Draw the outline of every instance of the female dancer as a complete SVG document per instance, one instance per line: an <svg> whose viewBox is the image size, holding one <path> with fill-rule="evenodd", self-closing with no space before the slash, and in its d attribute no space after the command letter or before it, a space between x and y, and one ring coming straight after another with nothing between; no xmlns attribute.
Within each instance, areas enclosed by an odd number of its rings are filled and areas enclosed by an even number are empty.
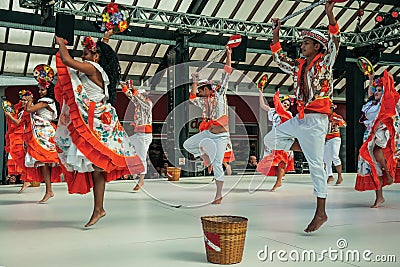
<svg viewBox="0 0 400 267"><path fill-rule="evenodd" d="M366 126L366 130L364 134L364 142L360 149L360 155L358 165L358 172L355 187L357 191L375 190L375 201L371 208L378 208L385 200L383 197L382 187L391 184L400 182L396 175L396 170L399 148L398 141L400 129L396 126L400 108L400 96L395 90L393 77L385 70L383 77L375 79L370 75L370 85L368 89L369 100L362 108L363 115L360 121Z"/></svg>
<svg viewBox="0 0 400 267"><path fill-rule="evenodd" d="M8 155L7 165L9 181L11 183L15 183L16 177L17 175L21 175L21 181L23 175L24 157L25 155L23 147L23 136L24 128L22 124L20 125L21 118L24 113L26 102L22 102L21 99L14 107L12 111L4 110L5 115L7 124L7 131L5 135L5 150ZM27 184L28 187L31 184Z"/></svg>
<svg viewBox="0 0 400 267"><path fill-rule="evenodd" d="M294 170L294 159L292 150L287 152L283 150L273 150L268 154L258 163L257 167L257 171L262 173L267 176L278 176L275 183L271 190L273 192L282 185L282 179L285 174L285 172ZM264 110L268 112L268 117L273 123L273 128L280 124L292 118L292 114L289 110L292 104L291 98L289 96L285 96L279 99L279 91L276 92L273 98L275 108L271 108L265 104L263 93L259 90L259 97L260 107Z"/></svg>
<svg viewBox="0 0 400 267"><path fill-rule="evenodd" d="M33 96L31 92L27 90L20 90L19 95L20 101L14 106L16 113L5 112L7 120L8 126L8 131L6 135L6 149L9 148L9 161L11 157L19 170L23 184L21 188L18 193L22 193L27 187L31 186L31 182L38 180L36 177L37 175L35 171L29 171L30 175L27 174L27 169L29 169L25 167L25 156L26 154L24 148L24 137L25 127L30 124L30 114L27 112L25 112L27 101L26 96Z"/></svg>
<svg viewBox="0 0 400 267"><path fill-rule="evenodd" d="M129 137L131 142L135 149L137 154L140 158L144 167L144 171L140 173L139 177L139 181L133 189L133 191L138 191L144 184L144 178L147 171L147 162L146 160L149 147L152 141L152 110L153 104L148 95L144 89L138 89L133 86L133 80L129 80L124 83L121 82L122 90L134 105L133 121L131 124L133 127L134 134Z"/></svg>
<svg viewBox="0 0 400 267"><path fill-rule="evenodd" d="M82 57L83 62L76 61L69 54L63 38L55 36L55 40L59 47L56 60L59 79L57 85L57 98L62 106L56 137L56 142L59 149L59 156L62 166L64 176L68 185L69 193L75 193L86 194L93 186L94 204L92 215L85 227L93 226L98 220L106 215L103 205L104 200L105 182L114 180L126 174L143 172L144 168L139 157L136 155L127 135L119 121L116 111L110 102L114 102L116 91L116 87L120 79L120 66L116 54L109 45L101 41L94 42L91 37L85 37L82 43L84 47Z"/></svg>
<svg viewBox="0 0 400 267"><path fill-rule="evenodd" d="M50 198L54 196L52 189L51 182L60 182L60 173L59 166L56 165L59 161L54 141L55 129L55 125L51 122L57 118L57 111L54 96L54 85L50 82L42 80L39 80L39 92L40 98L35 105L33 102L33 95L29 94L22 96L22 100L27 102L26 107L26 112L30 113L30 121L29 121L24 134L24 140L27 146L27 152L25 158L25 165L27 168L27 175L32 177L36 181L40 182L44 179L46 187L46 191L45 194L39 203L44 203ZM40 171L40 176L35 172ZM37 166L41 168L38 171Z"/></svg>

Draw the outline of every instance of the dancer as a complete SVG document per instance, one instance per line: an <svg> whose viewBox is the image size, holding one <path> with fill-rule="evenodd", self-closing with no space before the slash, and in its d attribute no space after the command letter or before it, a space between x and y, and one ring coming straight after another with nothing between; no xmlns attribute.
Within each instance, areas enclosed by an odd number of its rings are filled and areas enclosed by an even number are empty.
<svg viewBox="0 0 400 267"><path fill-rule="evenodd" d="M267 148L299 151L303 152L309 164L311 177L314 185L314 194L317 199L317 207L313 218L304 231L309 232L317 231L328 219L325 208L327 193L327 182L326 175L323 165L323 159L324 143L328 125L328 116L330 112L331 100L333 89L333 81L332 68L339 50L339 28L333 13L334 2L327 1L324 8L329 21L329 39L327 40L323 34L315 30L302 32L303 38L301 49L304 59L291 60L282 53L279 37L280 23L279 19L274 19L274 23L278 26L273 30L273 41L271 45L274 60L284 72L293 76L298 114L294 118L279 125L264 137L264 143Z"/></svg>
<svg viewBox="0 0 400 267"><path fill-rule="evenodd" d="M8 126L8 131L6 135L6 149L9 148L9 159L12 158L12 160L16 165L18 169L18 173L21 175L20 180L24 182L18 193L22 193L25 189L31 186L31 182L39 180L32 176L33 173L35 177L38 175L35 171L31 171L29 175L27 173L27 169L25 166L25 158L24 141L24 137L25 127L30 124L30 114L27 112L25 112L27 101L26 96L32 96L31 92L27 90L23 90L19 91L19 101L14 107L16 111L15 114L9 112L5 112L7 120Z"/></svg>
<svg viewBox="0 0 400 267"><path fill-rule="evenodd" d="M24 127L20 123L27 102L22 102L21 99L18 103L11 108L4 110L4 112L7 124L7 131L5 135L5 150L8 154L7 165L7 172L9 179L9 183L12 184L16 182L16 176L20 175L21 179L23 177L24 169L24 157L25 155L23 147L23 137ZM27 184L28 187L31 184Z"/></svg>
<svg viewBox="0 0 400 267"><path fill-rule="evenodd" d="M232 71L231 64L231 58L232 50L226 45L226 62L220 83L215 86L211 81L198 81L199 77L198 73L192 73L193 85L190 94L190 101L195 105L201 108L203 113L202 116L210 126L186 140L183 145L185 149L196 157L201 156L207 163L212 164L217 188L215 198L212 204L220 204L222 200L222 189L224 181L224 173L222 165L224 155L229 138L228 109L226 94L229 77ZM198 95L195 94L198 90Z"/></svg>
<svg viewBox="0 0 400 267"><path fill-rule="evenodd" d="M346 123L343 118L343 117L333 111L337 106L332 104L331 108L331 112L329 116L328 134L326 136L324 152L324 159L325 169L328 176L328 183L334 181L332 167L332 162L335 167L338 174L338 179L337 177L336 185L340 185L343 181L342 174L342 168L341 161L339 156L341 141L339 127L345 127Z"/></svg>
<svg viewBox="0 0 400 267"><path fill-rule="evenodd" d="M106 215L103 205L105 188L105 182L114 180L126 174L143 172L144 168L139 157L134 154L134 150L130 143L127 135L119 121L116 111L109 102L114 102L116 91L116 87L120 79L120 68L117 56L110 46L101 41L94 42L91 37L84 37L82 44L84 47L82 57L83 62L76 61L69 54L63 38L55 36L55 40L59 47L59 53L57 53L56 61L59 78L57 84L58 99L62 106L60 117L55 140L59 149L59 156L62 166L65 179L68 185L69 193L75 193L86 194L93 186L94 206L92 214L85 228L94 225L98 220Z"/></svg>
<svg viewBox="0 0 400 267"><path fill-rule="evenodd" d="M360 155L358 165L358 170L355 189L359 191L371 190L375 190L375 201L371 208L377 208L385 201L382 189L384 186L393 184L393 182L399 183L400 179L396 174L396 168L399 155L399 135L400 131L398 118L399 118L400 105L399 101L400 97L395 88L393 77L385 70L383 77L375 79L372 74L370 77L370 84L368 90L369 100L362 108L363 115L360 120L366 127L364 135L364 142L359 151Z"/></svg>
<svg viewBox="0 0 400 267"><path fill-rule="evenodd" d="M149 147L152 141L152 110L153 104L148 95L144 89L138 89L133 86L133 80L129 80L124 83L121 82L122 90L134 105L133 121L131 124L133 127L134 134L129 137L131 142L135 149L137 154L140 158L144 167L144 171L139 174L139 181L133 189L133 191L138 191L144 184L144 179L147 172L147 162L146 160Z"/></svg>
<svg viewBox="0 0 400 267"><path fill-rule="evenodd" d="M25 163L27 175L37 182L45 181L46 188L45 194L39 203L46 203L48 199L52 198L54 194L51 183L54 182L61 182L59 164L58 166L59 161L54 140L56 128L52 121L57 119L57 110L54 97L54 85L50 81L46 81L43 79L39 79L38 83L40 99L34 104L32 94L26 93L22 98L23 101L27 101L26 108L26 112L30 113L30 118L24 134L24 140L27 146L27 152L25 158ZM48 65L46 68L51 69ZM24 187L20 189L23 191ZM38 170L40 174L37 173Z"/></svg>
<svg viewBox="0 0 400 267"><path fill-rule="evenodd" d="M282 179L287 171L291 171L294 170L294 158L293 151L274 150L272 151L266 151L265 150L266 154L263 159L259 162L257 167L257 171L264 174L266 176L277 176L276 182L270 191L273 192L278 188L282 186ZM273 99L275 108L270 108L269 105L265 104L263 93L259 90L259 97L260 107L264 110L268 112L268 118L273 124L273 128L284 122L292 118L292 114L289 110L293 102L289 96L285 96L280 99L279 96L279 91L275 92Z"/></svg>

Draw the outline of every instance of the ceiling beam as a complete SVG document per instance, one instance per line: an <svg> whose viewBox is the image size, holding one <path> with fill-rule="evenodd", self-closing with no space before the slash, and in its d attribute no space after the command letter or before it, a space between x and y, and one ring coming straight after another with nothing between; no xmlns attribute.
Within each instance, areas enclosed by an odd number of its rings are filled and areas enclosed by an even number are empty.
<svg viewBox="0 0 400 267"><path fill-rule="evenodd" d="M47 55L54 55L58 52L57 48L34 46L24 45L18 44L0 43L0 51L27 53ZM160 64L162 61L162 57L155 57L135 55L122 54L118 54L118 59L121 61L156 64ZM261 72L279 73L282 71L277 67L267 67L259 65L232 64L232 67L237 70L245 71L246 70L250 71ZM83 51L79 50L76 50L72 49L68 51L72 57L80 57ZM200 67L205 65L207 63L200 61L194 60L190 62L191 66ZM212 63L209 68L223 68L223 64L217 63Z"/></svg>

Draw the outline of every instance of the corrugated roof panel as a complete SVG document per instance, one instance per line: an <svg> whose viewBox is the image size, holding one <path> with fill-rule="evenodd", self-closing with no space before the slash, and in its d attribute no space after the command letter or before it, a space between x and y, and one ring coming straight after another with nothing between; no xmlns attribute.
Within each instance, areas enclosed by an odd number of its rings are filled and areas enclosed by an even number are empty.
<svg viewBox="0 0 400 267"><path fill-rule="evenodd" d="M137 44L137 42L126 41L122 41L118 53L125 54L129 54L129 55L133 54L135 48Z"/></svg>
<svg viewBox="0 0 400 267"><path fill-rule="evenodd" d="M243 20L247 20L247 18L253 10L255 5L257 4L258 0L245 0L244 2L239 9L237 13L234 17L234 19Z"/></svg>
<svg viewBox="0 0 400 267"><path fill-rule="evenodd" d="M157 44L145 43L141 45L137 54L137 55L146 56L151 56L151 55L153 52L156 45Z"/></svg>
<svg viewBox="0 0 400 267"><path fill-rule="evenodd" d="M158 65L156 64L151 64L149 69L146 75L147 76L154 76L158 67Z"/></svg>
<svg viewBox="0 0 400 267"><path fill-rule="evenodd" d="M35 31L33 40L33 44L34 46L38 46L51 47L54 37L54 33L50 33L42 32ZM30 35L30 30L29 33Z"/></svg>
<svg viewBox="0 0 400 267"><path fill-rule="evenodd" d="M5 40L6 28L0 28L0 42L5 42Z"/></svg>
<svg viewBox="0 0 400 267"><path fill-rule="evenodd" d="M6 73L13 73L22 74L23 72L24 64L23 64L25 61L27 53L12 52L8 52L7 51L6 56L4 71Z"/></svg>
<svg viewBox="0 0 400 267"><path fill-rule="evenodd" d="M216 17L223 18L229 18L230 15L235 8L239 0L233 0L229 1L224 1L217 13L216 16ZM207 15L212 15L210 14L209 14Z"/></svg>
<svg viewBox="0 0 400 267"><path fill-rule="evenodd" d="M156 2L156 0L139 0L137 6L152 8L153 8L153 7Z"/></svg>
<svg viewBox="0 0 400 267"><path fill-rule="evenodd" d="M219 1L220 0L209 0L206 5L204 9L201 14L202 15L206 15L210 16L217 6L217 5Z"/></svg>
<svg viewBox="0 0 400 267"><path fill-rule="evenodd" d="M131 67L129 73L129 75L142 75L143 70L146 66L146 63L136 63L134 62Z"/></svg>
<svg viewBox="0 0 400 267"><path fill-rule="evenodd" d="M29 30L11 29L10 28L10 32L8 41L9 43L20 44L29 44L30 34L31 36L31 31Z"/></svg>

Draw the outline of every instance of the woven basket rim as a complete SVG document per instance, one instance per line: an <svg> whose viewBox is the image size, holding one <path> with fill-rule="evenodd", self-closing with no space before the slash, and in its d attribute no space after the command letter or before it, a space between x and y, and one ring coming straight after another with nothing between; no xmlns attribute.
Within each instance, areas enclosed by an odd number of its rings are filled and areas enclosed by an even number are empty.
<svg viewBox="0 0 400 267"><path fill-rule="evenodd" d="M202 221L215 222L214 220L209 220L212 218L236 218L241 220L242 221L230 222L228 223L243 223L244 221L248 221L248 218L242 216L230 215L210 215L208 216L202 216L201 219Z"/></svg>

